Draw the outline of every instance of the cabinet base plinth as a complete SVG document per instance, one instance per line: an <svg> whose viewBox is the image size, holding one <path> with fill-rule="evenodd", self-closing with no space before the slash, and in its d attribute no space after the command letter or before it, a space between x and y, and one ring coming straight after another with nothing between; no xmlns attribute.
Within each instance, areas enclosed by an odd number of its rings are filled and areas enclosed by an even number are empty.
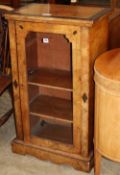
<svg viewBox="0 0 120 175"><path fill-rule="evenodd" d="M79 170L87 172L91 172L90 171L93 166L93 157L92 153L91 155L88 159L86 158L81 159L83 158L77 154L75 158L74 154L72 158L71 154L67 156L63 154L65 153L61 151L59 153L54 152L54 150L50 150L52 151L45 149L47 150L42 149L42 147L37 147L34 145L29 144L25 144L25 143L16 139L12 141L12 151L15 153L21 154L23 155L28 154L36 157L43 160L49 160L57 164L66 164L70 165L76 169ZM61 155L60 153L61 152Z"/></svg>

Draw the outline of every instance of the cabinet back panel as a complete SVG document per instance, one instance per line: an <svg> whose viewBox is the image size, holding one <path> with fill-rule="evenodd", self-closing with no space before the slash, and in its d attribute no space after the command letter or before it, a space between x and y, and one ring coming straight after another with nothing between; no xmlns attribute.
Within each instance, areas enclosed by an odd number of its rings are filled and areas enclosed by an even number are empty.
<svg viewBox="0 0 120 175"><path fill-rule="evenodd" d="M70 70L71 68L71 46L70 42L66 39L64 35L57 34L43 33L37 33L38 51L38 59L39 57L38 63L39 67L43 67L53 69ZM44 43L47 42L49 43Z"/></svg>
<svg viewBox="0 0 120 175"><path fill-rule="evenodd" d="M41 33L29 32L26 38L25 42L26 51L26 55L27 69L29 70L31 69L40 67L45 68L52 69L65 70L70 71L72 68L72 45L64 35L57 34Z"/></svg>

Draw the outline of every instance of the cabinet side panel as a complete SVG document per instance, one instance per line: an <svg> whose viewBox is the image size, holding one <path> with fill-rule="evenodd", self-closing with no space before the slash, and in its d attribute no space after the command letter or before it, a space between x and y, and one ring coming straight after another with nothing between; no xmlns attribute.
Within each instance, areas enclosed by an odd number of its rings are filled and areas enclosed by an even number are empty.
<svg viewBox="0 0 120 175"><path fill-rule="evenodd" d="M98 56L107 50L108 50L108 42L109 30L108 17L105 17L98 21L97 22L91 30L90 33L90 72L89 83L90 81L89 88L90 95L89 104L89 136L89 152L92 148L93 150L93 134L94 128L93 130L94 124L94 82L93 78L94 74L94 63L97 56Z"/></svg>
<svg viewBox="0 0 120 175"><path fill-rule="evenodd" d="M93 141L94 121L94 89L93 72L94 62L96 57L106 50L107 50L108 42L108 18L103 18L100 20L95 22L91 28L87 27L81 27L81 35L80 39L81 47L80 52L81 50L81 59L82 63L81 72L81 98L82 102L81 103L82 114L81 123L82 121L81 128L81 155L86 157L90 155L90 152L93 152Z"/></svg>
<svg viewBox="0 0 120 175"><path fill-rule="evenodd" d="M109 39L110 37L109 42L109 47L110 49L119 48L120 46L120 9L119 11L119 15L112 18L112 20L111 18L109 23L110 27L109 25L110 30L110 34ZM114 16L114 13L113 14Z"/></svg>
<svg viewBox="0 0 120 175"><path fill-rule="evenodd" d="M15 25L14 21L9 21L9 33L10 45L11 61L12 76L13 90L14 106L15 114L16 130L17 135L17 139L22 140L23 138L23 131L21 117L21 111L20 100L19 87L18 70L17 56L16 47L16 38ZM14 86L15 83L18 86Z"/></svg>

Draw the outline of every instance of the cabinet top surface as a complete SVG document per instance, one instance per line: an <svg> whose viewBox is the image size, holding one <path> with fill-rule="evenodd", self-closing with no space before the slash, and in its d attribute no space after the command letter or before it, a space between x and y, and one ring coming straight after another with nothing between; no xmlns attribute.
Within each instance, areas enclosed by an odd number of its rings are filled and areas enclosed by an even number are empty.
<svg viewBox="0 0 120 175"><path fill-rule="evenodd" d="M47 19L50 18L60 18L64 19L83 20L95 20L109 13L110 11L111 10L107 8L95 7L80 6L64 5L46 4L38 4L34 3L20 8L19 9L12 12L6 15L6 16L8 19L10 18L22 20L24 16L24 20L26 17L26 20L32 18L39 18L43 17Z"/></svg>

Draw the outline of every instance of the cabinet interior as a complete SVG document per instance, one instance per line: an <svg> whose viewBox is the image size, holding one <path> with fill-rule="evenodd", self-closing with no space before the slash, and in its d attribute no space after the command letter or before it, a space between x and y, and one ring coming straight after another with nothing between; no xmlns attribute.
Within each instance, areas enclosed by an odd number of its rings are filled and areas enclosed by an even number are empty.
<svg viewBox="0 0 120 175"><path fill-rule="evenodd" d="M31 135L37 137L41 137L47 139L58 141L70 144L74 143L73 142L73 88L72 83L73 85L72 79L73 81L72 72L72 43L70 43L68 39L65 35L52 33L41 33L29 32L25 40L27 69L28 81L28 88L29 106Z"/></svg>

